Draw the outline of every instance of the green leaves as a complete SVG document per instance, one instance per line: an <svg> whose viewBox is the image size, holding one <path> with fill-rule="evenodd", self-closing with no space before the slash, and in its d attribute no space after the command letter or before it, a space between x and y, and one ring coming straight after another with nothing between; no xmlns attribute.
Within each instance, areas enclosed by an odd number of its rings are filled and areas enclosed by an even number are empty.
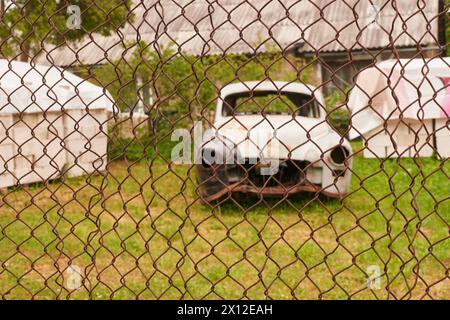
<svg viewBox="0 0 450 320"><path fill-rule="evenodd" d="M82 39L86 34L97 33L108 37L115 31L124 26L125 22L133 20L133 15L129 15L129 7L132 0L110 0L106 1L82 0L71 3L64 1L22 0L16 0L12 3L5 0L0 0L4 9L3 21L0 25L0 55L12 58L20 56L21 60L29 60L40 52L44 44L51 44L59 46ZM71 14L68 10L68 6L78 6L81 20L81 26L72 28L67 24Z"/></svg>

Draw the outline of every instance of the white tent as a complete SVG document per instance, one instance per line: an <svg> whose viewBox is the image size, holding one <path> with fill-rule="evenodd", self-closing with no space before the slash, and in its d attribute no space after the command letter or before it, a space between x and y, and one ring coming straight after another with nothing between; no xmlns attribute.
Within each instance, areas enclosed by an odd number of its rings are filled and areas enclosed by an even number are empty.
<svg viewBox="0 0 450 320"><path fill-rule="evenodd" d="M25 112L32 113L50 111L55 111L59 112L63 107L65 110L74 109L102 109L114 112L114 104L111 96L106 89L97 86L84 79L77 76L70 72L54 66L34 65L23 62L0 59L0 114L8 114Z"/></svg>
<svg viewBox="0 0 450 320"><path fill-rule="evenodd" d="M16 184L44 181L58 177L62 174L73 176L104 170L106 164L107 130L108 113L115 111L114 101L107 91L69 72L53 66L34 65L27 63L0 59L0 188Z"/></svg>
<svg viewBox="0 0 450 320"><path fill-rule="evenodd" d="M411 156L417 155L430 156L436 148L441 156L448 156L449 147L444 147L450 133L446 123L450 114L450 58L440 58L426 59L410 59L390 60L382 62L373 67L364 70L359 74L355 85L350 95L348 106L352 113L352 127L349 135L351 140L361 135L369 145L364 154L368 157ZM436 145L432 144L436 136Z"/></svg>

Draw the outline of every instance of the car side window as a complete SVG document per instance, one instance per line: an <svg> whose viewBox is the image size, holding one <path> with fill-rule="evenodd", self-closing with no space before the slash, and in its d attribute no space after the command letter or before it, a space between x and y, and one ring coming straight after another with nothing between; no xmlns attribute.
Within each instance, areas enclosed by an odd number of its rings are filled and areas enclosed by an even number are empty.
<svg viewBox="0 0 450 320"><path fill-rule="evenodd" d="M300 116L310 118L319 118L320 116L320 112L319 107L317 101L314 96L304 95L299 94L295 94L290 97L291 100L295 100L296 104L298 107L298 111L297 115Z"/></svg>

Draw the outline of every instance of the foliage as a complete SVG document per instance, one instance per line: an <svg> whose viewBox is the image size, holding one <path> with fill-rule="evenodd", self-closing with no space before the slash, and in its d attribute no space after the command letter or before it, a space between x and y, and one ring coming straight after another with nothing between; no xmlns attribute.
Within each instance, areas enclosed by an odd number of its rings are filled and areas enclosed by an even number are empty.
<svg viewBox="0 0 450 320"><path fill-rule="evenodd" d="M170 135L166 135L158 140L158 144L154 144L152 138L149 134L145 134L136 138L124 137L120 135L109 135L114 138L109 140L108 147L108 159L111 160L126 159L132 161L136 161L144 159L152 159L157 155L166 159L170 159L171 152L177 141L171 141Z"/></svg>
<svg viewBox="0 0 450 320"><path fill-rule="evenodd" d="M121 27L133 17L128 15L131 0L112 0L106 1L82 0L72 3L80 8L81 23L80 28L68 28L67 23L70 16L68 9L71 4L65 1L17 0L13 1L1 0L2 19L3 23L0 26L0 37L2 44L0 51L3 56L17 58L16 52L22 52L21 59L26 61L40 52L43 41L57 46L80 39L87 34L97 33L106 36L110 35L112 31Z"/></svg>
<svg viewBox="0 0 450 320"><path fill-rule="evenodd" d="M179 118L181 113L188 111L193 112L196 117L207 108L215 108L211 104L216 98L221 87L235 81L242 81L274 79L289 81L299 80L305 82L311 73L309 69L298 70L302 65L302 61L296 58L287 58L276 52L263 53L253 56L238 54L231 54L224 56L208 56L200 58L184 53L176 53L170 46L157 51L152 50L144 43L140 43L129 57L101 66L93 71L93 76L99 84L106 87L114 97L121 111L128 112L135 109L137 103L142 97L142 91L147 84L151 87L155 98L153 106L148 107L160 109L165 116L173 112ZM139 79L143 79L141 84Z"/></svg>
<svg viewBox="0 0 450 320"><path fill-rule="evenodd" d="M327 111L327 115L326 117L330 125L342 135L346 135L350 125L350 118L351 114L349 109L346 107L346 103L350 89L346 88L344 91L336 90L325 99L325 103Z"/></svg>

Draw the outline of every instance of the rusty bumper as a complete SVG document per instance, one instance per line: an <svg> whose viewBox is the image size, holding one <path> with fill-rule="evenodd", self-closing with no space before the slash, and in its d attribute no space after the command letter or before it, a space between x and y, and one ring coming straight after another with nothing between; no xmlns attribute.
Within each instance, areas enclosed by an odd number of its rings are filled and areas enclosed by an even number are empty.
<svg viewBox="0 0 450 320"><path fill-rule="evenodd" d="M222 198L228 194L235 193L245 193L256 194L264 196L283 196L295 194L303 192L320 193L326 196L333 198L340 198L340 194L333 193L322 190L319 186L313 185L300 185L288 188L282 186L274 187L264 187L260 188L253 186L243 184L239 182L225 187L220 191L208 196L200 198L207 203L212 202L218 200Z"/></svg>
<svg viewBox="0 0 450 320"><path fill-rule="evenodd" d="M243 193L264 196L281 196L281 197L304 192L315 193L319 193L332 198L340 198L342 194L330 192L324 189L319 185L313 184L304 178L291 185L278 184L274 186L262 185L256 185L249 181L248 177L239 174L234 178L238 181L230 181L232 176L231 172L226 166L222 166L213 170L198 166L197 171L201 200L206 203L213 202L233 193Z"/></svg>

